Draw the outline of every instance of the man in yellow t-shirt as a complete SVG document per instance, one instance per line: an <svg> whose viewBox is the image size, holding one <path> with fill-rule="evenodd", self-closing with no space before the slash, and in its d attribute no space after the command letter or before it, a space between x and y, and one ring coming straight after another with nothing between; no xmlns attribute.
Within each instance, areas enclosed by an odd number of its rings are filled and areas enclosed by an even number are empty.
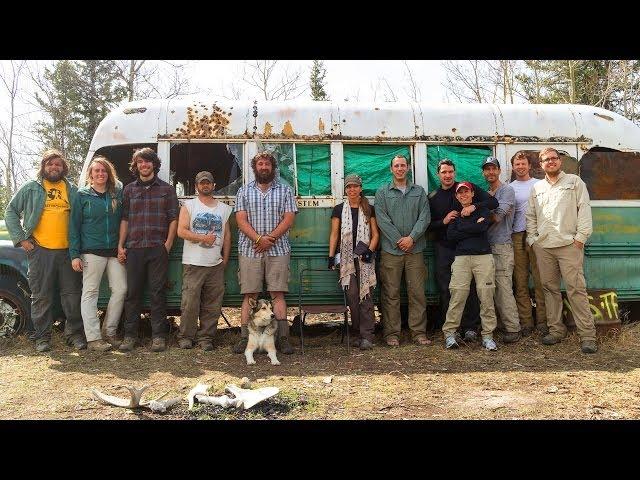
<svg viewBox="0 0 640 480"><path fill-rule="evenodd" d="M82 275L72 269L68 248L68 227L71 210L70 206L77 190L66 178L69 168L61 152L52 149L44 152L38 178L27 183L15 194L7 207L5 215L7 228L15 245L20 246L26 251L29 265L28 276L32 299L31 316L35 331L36 351L43 352L50 350L54 298L58 286L62 307L66 317L65 332L66 342L77 349L87 348L80 308L82 285Z"/></svg>

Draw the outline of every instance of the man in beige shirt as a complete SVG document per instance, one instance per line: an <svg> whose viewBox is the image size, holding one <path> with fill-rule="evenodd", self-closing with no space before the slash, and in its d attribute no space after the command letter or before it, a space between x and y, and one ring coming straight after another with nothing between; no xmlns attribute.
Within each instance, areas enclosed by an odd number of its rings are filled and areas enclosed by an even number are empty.
<svg viewBox="0 0 640 480"><path fill-rule="evenodd" d="M527 242L534 250L537 260L544 292L549 333L542 338L542 344L549 345L559 343L566 335L567 330L562 320L562 299L560 289L561 278L564 279L568 298L581 342L582 353L595 353L597 350L594 320L590 310L583 269L584 245L592 231L592 219L588 193L585 183L576 175L564 173L561 169L561 160L558 151L552 148L545 148L539 153L540 164L546 175L544 180L537 183L532 187L527 214Z"/></svg>

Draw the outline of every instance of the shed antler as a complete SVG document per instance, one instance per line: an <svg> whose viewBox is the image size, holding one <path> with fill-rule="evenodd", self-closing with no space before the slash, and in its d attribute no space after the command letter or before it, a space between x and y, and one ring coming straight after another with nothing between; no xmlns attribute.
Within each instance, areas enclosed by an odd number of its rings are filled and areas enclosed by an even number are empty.
<svg viewBox="0 0 640 480"><path fill-rule="evenodd" d="M149 385L143 385L142 387L138 388L131 386L124 386L129 392L132 398L128 399L119 398L115 396L107 395L94 388L90 390L96 398L104 403L115 406L124 408L133 409L137 408L141 406L141 399L142 395Z"/></svg>

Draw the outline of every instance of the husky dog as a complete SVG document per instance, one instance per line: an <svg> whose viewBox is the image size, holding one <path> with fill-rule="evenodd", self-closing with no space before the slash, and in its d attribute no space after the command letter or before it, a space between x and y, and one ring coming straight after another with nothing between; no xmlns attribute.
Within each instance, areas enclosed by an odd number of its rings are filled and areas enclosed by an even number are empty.
<svg viewBox="0 0 640 480"><path fill-rule="evenodd" d="M276 355L275 338L275 334L278 328L276 319L273 313L271 303L263 299L257 300L250 298L249 303L251 310L250 319L248 325L249 336L247 346L245 350L245 355L248 366L256 363L252 354L256 351L266 351L271 361L271 365L280 365Z"/></svg>

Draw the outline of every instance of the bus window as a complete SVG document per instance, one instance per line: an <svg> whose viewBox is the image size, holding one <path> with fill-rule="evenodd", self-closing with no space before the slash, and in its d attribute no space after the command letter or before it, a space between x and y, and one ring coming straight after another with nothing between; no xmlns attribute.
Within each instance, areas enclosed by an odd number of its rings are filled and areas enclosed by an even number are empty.
<svg viewBox="0 0 640 480"><path fill-rule="evenodd" d="M359 144L343 144L344 164L344 176L351 174L358 174L363 180L363 193L367 196L374 196L378 188L383 185L388 184L391 180L390 164L392 159L397 155L402 155L406 157L411 164L412 160L409 145L401 145L377 144L373 145ZM412 179L411 167L407 179Z"/></svg>
<svg viewBox="0 0 640 480"><path fill-rule="evenodd" d="M514 157L521 152L525 153L531 164L531 172L530 174L532 178L542 179L545 178L545 174L539 163L539 154L540 150L520 150L514 154L512 158L508 161L512 162ZM576 158L572 157L565 151L558 149L562 163L561 169L566 173L574 174L578 175L578 163ZM516 180L515 172L512 172L511 181Z"/></svg>
<svg viewBox="0 0 640 480"><path fill-rule="evenodd" d="M481 166L486 157L493 155L493 148L486 146L446 145L427 145L427 161L428 181L429 191L437 189L440 185L440 180L437 174L438 164L440 160L447 158L453 161L455 165L457 181L470 181L477 185L483 189L488 189L488 185L482 173Z"/></svg>
<svg viewBox="0 0 640 480"><path fill-rule="evenodd" d="M622 152L608 148L595 147L582 156L580 163L580 176L586 184L591 200L632 199L640 199L640 152Z"/></svg>
<svg viewBox="0 0 640 480"><path fill-rule="evenodd" d="M95 152L94 156L105 156L114 166L118 177L121 182L125 186L135 180L129 168L133 154L137 149L148 147L157 152L157 144L150 144L121 145L115 146L102 147ZM82 180L78 183L83 184L84 180ZM159 159L162 161L165 159Z"/></svg>
<svg viewBox="0 0 640 480"><path fill-rule="evenodd" d="M242 184L243 143L172 143L170 151L170 180L172 185L185 196L195 195L195 177L199 171L208 171L213 175L216 186L213 195L235 195Z"/></svg>
<svg viewBox="0 0 640 480"><path fill-rule="evenodd" d="M278 165L278 176L279 180L291 187L297 196L314 196L331 195L331 184L330 175L331 171L330 158L330 144L304 144L298 143L294 144L290 143L263 143L259 149L272 153L275 157ZM294 189L294 180L297 176L297 184Z"/></svg>
<svg viewBox="0 0 640 480"><path fill-rule="evenodd" d="M331 196L331 180L330 175L331 171L330 150L330 144L296 144L296 162L298 186L298 195L303 196Z"/></svg>
<svg viewBox="0 0 640 480"><path fill-rule="evenodd" d="M271 153L276 159L278 167L277 168L276 178L283 183L291 187L295 194L296 192L294 184L294 162L293 143L263 143L259 149L261 151Z"/></svg>

